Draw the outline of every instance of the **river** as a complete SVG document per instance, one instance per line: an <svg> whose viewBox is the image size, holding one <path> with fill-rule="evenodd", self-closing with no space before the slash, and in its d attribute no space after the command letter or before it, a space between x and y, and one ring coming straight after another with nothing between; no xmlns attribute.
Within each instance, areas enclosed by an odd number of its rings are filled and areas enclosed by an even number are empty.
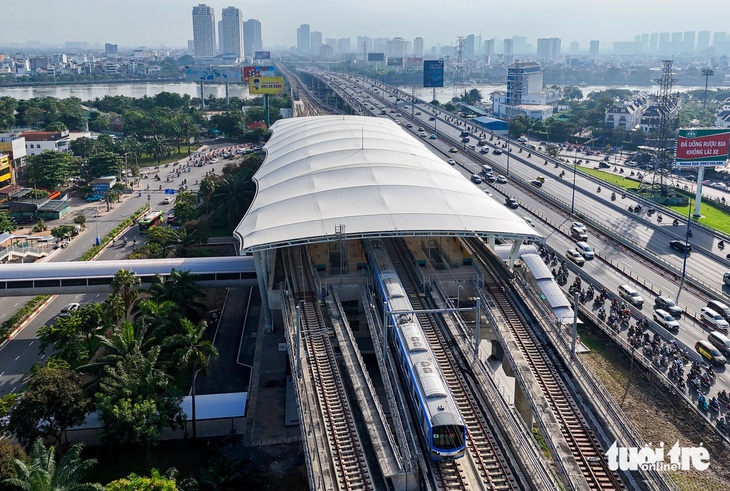
<svg viewBox="0 0 730 491"><path fill-rule="evenodd" d="M183 95L187 94L193 97L199 97L199 86L194 82L140 82L136 83L110 83L54 85L7 87L0 87L0 97L9 96L19 100L46 97L64 98L77 97L83 101L87 101L102 98L107 95L113 96L118 95L139 98L146 96L151 97L161 92L171 92ZM506 84L478 84L465 87L459 87L453 86L436 89L436 98L442 103L448 102L455 96L471 89L478 89L484 98L488 99L492 92L506 90ZM658 90L657 86L596 86L580 86L585 97L591 92L605 90L609 88L616 88L649 92L654 93ZM205 84L204 91L206 98L212 95L218 98L225 98L225 84ZM249 98L248 86L244 84L229 84L229 93L231 97ZM417 87L413 90L417 97L428 101L432 100L432 89ZM674 89L680 92L703 89L703 86L678 86ZM411 92L412 86L401 86L401 90ZM715 86L708 89L714 90Z"/></svg>

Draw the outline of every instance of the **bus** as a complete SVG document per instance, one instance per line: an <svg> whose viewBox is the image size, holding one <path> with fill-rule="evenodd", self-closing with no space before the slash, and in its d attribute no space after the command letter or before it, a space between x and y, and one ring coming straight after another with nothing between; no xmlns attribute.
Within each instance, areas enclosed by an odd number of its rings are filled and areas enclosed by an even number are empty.
<svg viewBox="0 0 730 491"><path fill-rule="evenodd" d="M160 211L151 211L139 220L139 229L140 233L145 233L149 229L162 223L163 213Z"/></svg>

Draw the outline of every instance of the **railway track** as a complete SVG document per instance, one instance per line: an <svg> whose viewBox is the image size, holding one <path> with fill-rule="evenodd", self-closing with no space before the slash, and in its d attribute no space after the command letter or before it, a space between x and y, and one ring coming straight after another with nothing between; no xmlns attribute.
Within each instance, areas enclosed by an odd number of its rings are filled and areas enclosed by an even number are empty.
<svg viewBox="0 0 730 491"><path fill-rule="evenodd" d="M608 469L604 457L605 451L575 403L570 393L561 380L555 368L534 334L524 321L511 297L506 292L503 281L499 279L496 271L491 265L492 259L484 249L484 245L477 239L466 239L486 268L485 283L486 289L494 299L518 344L549 403L551 409L561 425L561 430L581 471L585 477L591 489L600 490L622 490L626 489L618 474Z"/></svg>
<svg viewBox="0 0 730 491"><path fill-rule="evenodd" d="M479 489L502 490L521 489L507 463L503 452L495 443L496 439L461 371L445 338L430 314L416 314L457 404L466 425L468 454L479 480ZM393 240L385 240L386 247L414 310L421 310L429 308L413 284L419 284L413 273L412 263L403 252L403 248ZM441 489L471 489L466 476L468 472L463 459L441 463L433 469L434 478Z"/></svg>
<svg viewBox="0 0 730 491"><path fill-rule="evenodd" d="M316 391L316 396L329 446L334 477L337 482L337 489L357 491L374 490L373 482L339 370L336 358L318 302L314 278L304 248L296 247L288 250L285 263L293 297L301 308L301 336L305 350L309 369Z"/></svg>

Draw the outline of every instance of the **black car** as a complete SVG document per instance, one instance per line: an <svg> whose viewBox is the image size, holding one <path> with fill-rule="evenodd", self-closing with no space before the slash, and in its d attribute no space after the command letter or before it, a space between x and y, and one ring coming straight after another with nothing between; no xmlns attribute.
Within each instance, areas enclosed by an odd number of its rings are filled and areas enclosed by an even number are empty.
<svg viewBox="0 0 730 491"><path fill-rule="evenodd" d="M690 253L692 249L691 244L687 244L683 241L677 240L671 240L669 243L670 248L671 248L678 251L683 253L685 252Z"/></svg>
<svg viewBox="0 0 730 491"><path fill-rule="evenodd" d="M534 186L534 187L541 188L543 183L539 180L533 180L529 182L531 183L530 184Z"/></svg>
<svg viewBox="0 0 730 491"><path fill-rule="evenodd" d="M664 310L674 317L675 319L679 319L682 315L684 310L675 303L671 298L667 297L660 296L655 298L655 308Z"/></svg>

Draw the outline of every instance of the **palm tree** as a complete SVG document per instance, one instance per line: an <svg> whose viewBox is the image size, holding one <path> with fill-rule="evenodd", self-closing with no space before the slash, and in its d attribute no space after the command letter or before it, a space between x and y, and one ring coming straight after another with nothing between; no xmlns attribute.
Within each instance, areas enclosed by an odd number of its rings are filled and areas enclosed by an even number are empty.
<svg viewBox="0 0 730 491"><path fill-rule="evenodd" d="M162 137L158 135L154 135L147 140L146 145L146 150L155 157L155 159L158 165L160 164L161 158L170 154L171 150L168 144Z"/></svg>
<svg viewBox="0 0 730 491"><path fill-rule="evenodd" d="M174 302L180 309L186 317L192 311L201 311L205 309L205 305L195 300L205 295L196 284L194 276L188 270L182 271L173 269L169 275L164 280L158 275L154 277L148 292L152 298L159 302L168 301Z"/></svg>
<svg viewBox="0 0 730 491"><path fill-rule="evenodd" d="M178 306L172 301L164 301L160 302L151 298L146 298L139 302L136 309L134 322L137 329L145 329L149 334L150 339L156 341L160 341L169 336L178 333L182 318L182 313Z"/></svg>
<svg viewBox="0 0 730 491"><path fill-rule="evenodd" d="M192 414L193 438L196 438L196 425L195 384L197 372L201 371L206 375L209 364L210 357L218 357L218 351L210 341L204 340L202 338L208 326L206 322L202 321L195 325L187 319L183 319L181 325L185 332L170 337L165 340L164 346L176 348L172 356L173 366L184 367L190 371L191 376Z"/></svg>
<svg viewBox="0 0 730 491"><path fill-rule="evenodd" d="M51 446L47 450L40 439L34 442L28 463L18 459L13 462L18 477L5 480L1 483L26 491L83 491L104 490L102 485L94 483L80 483L82 478L97 462L93 459L86 460L79 458L82 450L82 445L74 445L57 464L55 454L55 447Z"/></svg>
<svg viewBox="0 0 730 491"><path fill-rule="evenodd" d="M242 216L254 197L255 187L251 178L253 172L249 169L243 169L234 175L227 175L221 180L216 189L213 200L215 204L222 204L228 207L228 217L229 223Z"/></svg>
<svg viewBox="0 0 730 491"><path fill-rule="evenodd" d="M203 198L205 202L206 206L206 215L210 214L209 213L209 207L210 201L216 191L216 180L212 177L206 177L201 181L199 189L199 193Z"/></svg>
<svg viewBox="0 0 730 491"><path fill-rule="evenodd" d="M115 295L120 295L123 300L125 309L125 319L128 315L131 307L138 295L141 282L140 278L135 275L132 271L121 269L115 274L111 287L112 293Z"/></svg>

